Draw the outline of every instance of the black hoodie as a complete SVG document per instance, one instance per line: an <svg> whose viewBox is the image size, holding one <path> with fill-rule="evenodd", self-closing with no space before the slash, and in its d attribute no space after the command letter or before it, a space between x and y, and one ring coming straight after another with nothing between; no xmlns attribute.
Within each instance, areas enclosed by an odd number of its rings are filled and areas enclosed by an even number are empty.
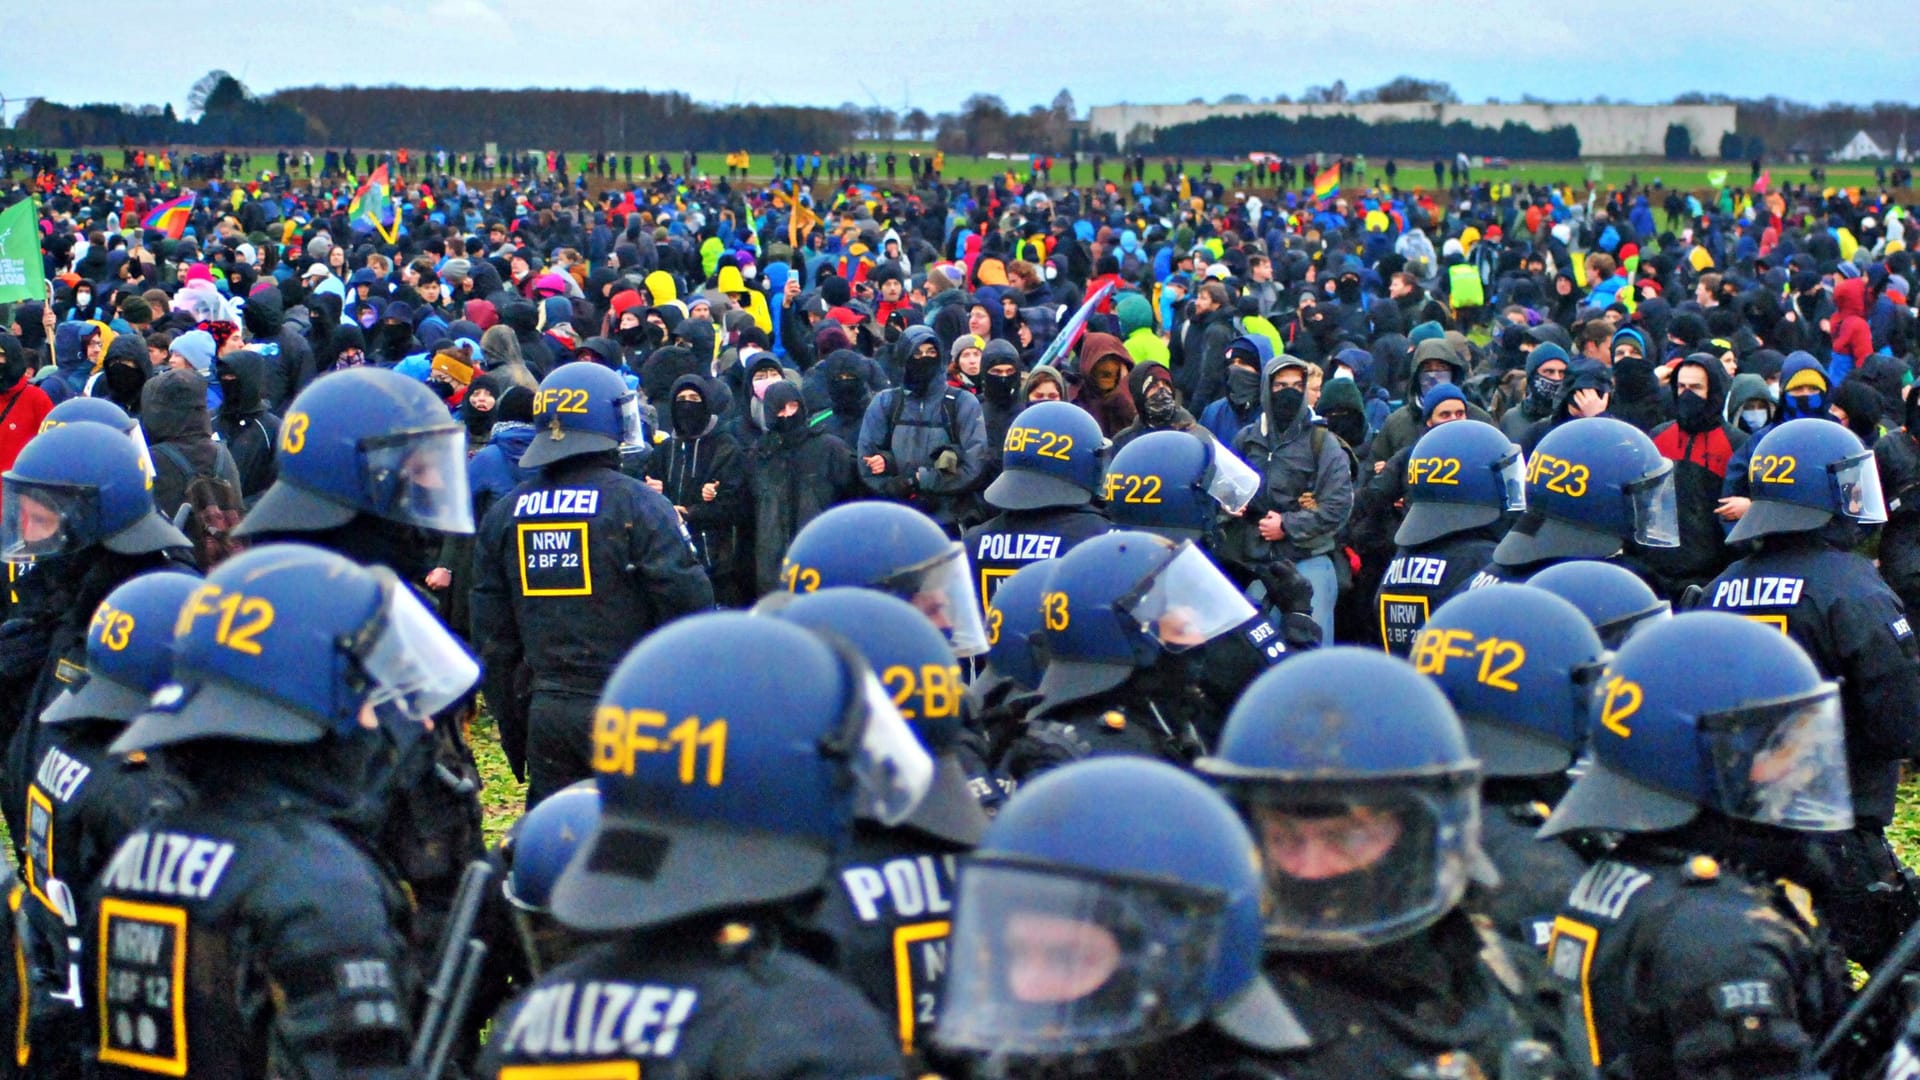
<svg viewBox="0 0 1920 1080"><path fill-rule="evenodd" d="M187 484L197 476L216 476L229 482L237 494L243 487L234 460L225 446L213 438L206 402L206 384L202 377L190 369L170 369L157 374L143 387L140 422L151 451L156 472L152 491L157 510L170 521L184 501Z"/></svg>
<svg viewBox="0 0 1920 1080"><path fill-rule="evenodd" d="M262 400L262 386L271 365L254 350L242 349L216 359L214 370L221 383L222 403L213 423L215 433L226 443L241 478L240 493L249 509L277 476L274 452L281 425L280 416L266 408Z"/></svg>
<svg viewBox="0 0 1920 1080"><path fill-rule="evenodd" d="M118 405L131 416L139 415L141 390L153 374L149 351L138 334L117 335L103 357L101 377L93 383L92 396L105 398Z"/></svg>
<svg viewBox="0 0 1920 1080"><path fill-rule="evenodd" d="M536 379L543 379L558 363L544 337L538 330L538 311L534 304L525 300L513 300L499 306L498 312L502 324L508 326L514 333L525 363Z"/></svg>
<svg viewBox="0 0 1920 1080"><path fill-rule="evenodd" d="M242 317L250 339L248 346L262 358L262 381L259 391L260 400L274 413L283 412L291 400L315 376L315 353L299 332L286 324L282 297L278 289L269 287L247 298Z"/></svg>
<svg viewBox="0 0 1920 1080"><path fill-rule="evenodd" d="M671 434L647 459L645 476L662 484L662 494L681 511L692 543L722 602L747 599L727 595L738 576L736 529L745 517L747 505L745 461L738 441L721 422L727 403L710 378L698 373L678 376L666 397L654 402L662 431ZM693 431L683 431L676 413L676 398L685 389L698 393L704 418ZM715 484L715 497L710 501L703 496L707 484Z"/></svg>

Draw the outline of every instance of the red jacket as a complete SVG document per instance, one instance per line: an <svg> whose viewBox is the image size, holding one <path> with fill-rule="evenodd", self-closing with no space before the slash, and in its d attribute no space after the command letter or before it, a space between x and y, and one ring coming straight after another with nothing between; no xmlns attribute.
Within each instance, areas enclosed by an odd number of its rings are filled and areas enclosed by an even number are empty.
<svg viewBox="0 0 1920 1080"><path fill-rule="evenodd" d="M1865 318L1867 307L1867 283L1864 278L1843 279L1835 285L1833 292L1836 313L1831 322L1832 349L1835 354L1845 354L1857 365L1873 352L1870 327Z"/></svg>
<svg viewBox="0 0 1920 1080"><path fill-rule="evenodd" d="M23 375L11 389L0 391L0 472L10 469L26 443L39 433L42 422L53 407L51 400L44 391L32 383L30 372Z"/></svg>

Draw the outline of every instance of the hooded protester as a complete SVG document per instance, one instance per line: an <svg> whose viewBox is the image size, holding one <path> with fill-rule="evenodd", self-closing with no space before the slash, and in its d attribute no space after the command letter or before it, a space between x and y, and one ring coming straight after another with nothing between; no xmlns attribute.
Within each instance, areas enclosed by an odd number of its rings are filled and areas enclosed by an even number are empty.
<svg viewBox="0 0 1920 1080"><path fill-rule="evenodd" d="M784 380L769 387L762 403L769 417L769 431L747 453L747 482L752 511L754 585L758 596L777 591L782 587L780 572L788 546L800 529L830 507L856 497L860 490L853 451L837 437L809 424L799 390ZM937 353L938 343L930 330L925 331L929 344Z"/></svg>
<svg viewBox="0 0 1920 1080"><path fill-rule="evenodd" d="M328 347L318 361L322 372L359 366L367 363L364 334L359 326L352 324L344 324L334 330L329 339Z"/></svg>
<svg viewBox="0 0 1920 1080"><path fill-rule="evenodd" d="M1640 557L1650 571L1656 591L1664 596L1681 596L1689 586L1714 580L1732 559L1724 543L1725 530L1718 514L1729 463L1747 443L1747 435L1725 419L1730 382L1720 361L1710 354L1694 353L1678 362L1669 376L1676 418L1654 429L1650 436L1662 455L1675 463L1673 472L1680 540L1678 548L1644 548Z"/></svg>
<svg viewBox="0 0 1920 1080"><path fill-rule="evenodd" d="M116 337L106 350L100 372L90 385L89 396L106 398L118 405L131 416L138 416L141 390L152 375L152 362L148 348L137 334L124 334Z"/></svg>
<svg viewBox="0 0 1920 1080"><path fill-rule="evenodd" d="M210 477L226 481L237 497L243 490L238 469L226 446L214 438L207 405L206 383L196 371L172 369L156 374L143 388L139 420L154 463L153 498L160 515L171 521L186 502L186 486L197 477Z"/></svg>
<svg viewBox="0 0 1920 1080"><path fill-rule="evenodd" d="M663 411L669 435L647 459L645 481L669 500L678 511L697 556L714 586L717 601L724 606L743 606L751 601L741 580L737 534L747 512L746 461L739 441L724 425L713 380L699 374L687 374L675 380Z"/></svg>
<svg viewBox="0 0 1920 1080"><path fill-rule="evenodd" d="M538 475L538 469L522 468L518 462L533 440L536 430L533 421L534 392L512 384L502 390L494 407L494 420L487 437L487 444L470 459L468 469L476 520L482 519L489 508L521 483Z"/></svg>
<svg viewBox="0 0 1920 1080"><path fill-rule="evenodd" d="M1552 413L1545 419L1533 424L1519 442L1524 452L1531 454L1535 446L1552 429L1573 419L1613 415L1610 408L1614 387L1611 368L1584 356L1578 356L1569 361L1568 373L1561 386Z"/></svg>
<svg viewBox="0 0 1920 1080"><path fill-rule="evenodd" d="M1748 505L1750 489L1748 471L1753 450L1774 427L1793 419L1814 418L1835 421L1829 409L1832 396L1825 367L1809 352L1797 350L1785 357L1780 374L1781 391L1772 408L1772 419L1764 426L1750 432L1747 443L1736 452L1728 465L1721 516L1729 524L1743 516ZM1743 413L1759 411L1751 405L1751 393L1740 391L1733 395L1741 398L1738 408ZM1744 415L1740 427L1744 428L1746 419Z"/></svg>
<svg viewBox="0 0 1920 1080"><path fill-rule="evenodd" d="M1835 386L1828 411L1835 419L1854 433L1868 449L1874 448L1881 434L1881 403L1879 394L1861 380L1858 369L1854 376Z"/></svg>
<svg viewBox="0 0 1920 1080"><path fill-rule="evenodd" d="M1371 434L1385 423L1392 413L1391 399L1385 388L1377 384L1374 379L1375 357L1369 350L1351 346L1339 350L1327 366L1327 383L1350 382L1362 404L1361 411L1365 419L1365 432L1360 439L1348 439L1349 445L1358 450Z"/></svg>
<svg viewBox="0 0 1920 1080"><path fill-rule="evenodd" d="M1235 437L1232 448L1264 477L1262 486L1242 515L1228 522L1220 551L1224 558L1256 572L1275 561L1288 560L1312 586L1311 611L1325 643L1331 643L1338 579L1333 559L1339 531L1347 522L1355 500L1350 452L1314 422L1305 398L1308 362L1284 353L1268 362L1262 372L1261 415Z"/></svg>
<svg viewBox="0 0 1920 1080"><path fill-rule="evenodd" d="M1029 371L1022 379L1015 415L1029 405L1042 400L1072 400L1073 389L1059 371L1050 365L1041 365Z"/></svg>
<svg viewBox="0 0 1920 1080"><path fill-rule="evenodd" d="M1446 383L1465 388L1469 372L1468 365L1443 338L1432 338L1419 343L1413 358L1413 371L1404 404L1392 413L1374 435L1368 454L1368 465L1371 472L1379 473L1395 455L1412 445L1426 429L1425 416L1420 402L1435 386ZM1470 419L1492 424L1494 419L1484 410L1468 401L1467 412Z"/></svg>
<svg viewBox="0 0 1920 1080"><path fill-rule="evenodd" d="M267 287L254 292L247 300L242 316L251 349L262 358L263 376L260 400L271 413L283 413L295 394L314 378L315 370L315 354L308 342L299 332L286 323L283 298L279 288Z"/></svg>
<svg viewBox="0 0 1920 1080"><path fill-rule="evenodd" d="M455 415L466 426L469 455L476 453L487 444L491 431L497 420L497 405L502 392L512 384L503 373L482 373L474 376Z"/></svg>
<svg viewBox="0 0 1920 1080"><path fill-rule="evenodd" d="M927 326L908 327L897 346L902 359L903 385L879 392L873 399L864 418L858 444L861 479L873 493L918 507L956 533L975 512L975 494L987 455L984 419L976 396L947 387L941 376L947 362L936 335Z"/></svg>
<svg viewBox="0 0 1920 1080"><path fill-rule="evenodd" d="M804 380L803 397L811 407L816 401L825 403L813 410L811 423L816 429L834 436L850 447L858 442L859 431L874 392L869 378L872 361L847 348L835 348L808 372Z"/></svg>
<svg viewBox="0 0 1920 1080"><path fill-rule="evenodd" d="M281 418L267 407L261 396L268 366L263 357L253 350L241 349L215 359L215 373L221 385L222 401L213 423L214 430L231 455L241 481L238 490L245 507L250 509L276 477L275 449L279 441Z"/></svg>
<svg viewBox="0 0 1920 1080"><path fill-rule="evenodd" d="M1159 363L1144 363L1135 366L1128 376L1128 391L1132 400L1138 404L1139 412L1133 422L1112 436L1110 451L1113 455L1136 438L1152 432L1166 430L1187 431L1209 441L1214 437L1180 404L1170 369Z"/></svg>
<svg viewBox="0 0 1920 1080"><path fill-rule="evenodd" d="M1826 368L1830 386L1839 387L1856 368L1863 366L1873 351L1872 336L1866 318L1868 304L1866 279L1859 277L1847 277L1836 283L1833 289L1834 315L1830 323L1831 357Z"/></svg>
<svg viewBox="0 0 1920 1080"><path fill-rule="evenodd" d="M1525 438L1528 430L1551 415L1568 372L1570 360L1566 350L1557 344L1548 343L1537 346L1527 355L1524 368L1526 383L1525 393L1520 402L1507 410L1500 418L1499 427L1509 439L1517 444Z"/></svg>
<svg viewBox="0 0 1920 1080"><path fill-rule="evenodd" d="M40 431L41 423L54 406L47 394L33 383L28 351L14 335L0 331L0 474L9 469L26 443Z"/></svg>
<svg viewBox="0 0 1920 1080"><path fill-rule="evenodd" d="M480 339L481 353L478 367L485 373L503 373L512 384L536 390L539 382L526 364L512 328L496 325L483 331Z"/></svg>
<svg viewBox="0 0 1920 1080"><path fill-rule="evenodd" d="M392 368L407 358L423 351L423 346L415 336L411 307L398 300L388 303L382 310L380 320L367 331L369 363Z"/></svg>
<svg viewBox="0 0 1920 1080"><path fill-rule="evenodd" d="M1076 367L1082 379L1076 402L1099 422L1103 434L1110 439L1134 421L1137 414L1137 407L1129 388L1129 378L1135 366L1134 360L1117 337L1102 333L1088 333L1081 339Z"/></svg>
<svg viewBox="0 0 1920 1080"><path fill-rule="evenodd" d="M1235 338L1226 346L1225 393L1202 410L1199 423L1223 444L1231 444L1242 429L1257 420L1261 399L1260 372L1274 356L1272 343L1264 335L1254 334Z"/></svg>
<svg viewBox="0 0 1920 1080"><path fill-rule="evenodd" d="M1015 326L1010 337L1018 347L1023 364L1031 367L1044 354L1058 335L1058 324L1053 311L1042 306L1021 309Z"/></svg>
<svg viewBox="0 0 1920 1080"><path fill-rule="evenodd" d="M64 322L56 325L53 343L54 371L40 379L39 384L54 404L84 393L86 384L93 372L95 359L103 355L98 326L91 323Z"/></svg>
<svg viewBox="0 0 1920 1080"><path fill-rule="evenodd" d="M1125 346L1138 364L1155 363L1170 367L1170 351L1167 343L1161 340L1155 331L1152 305L1144 295L1130 291L1121 295L1115 308Z"/></svg>
<svg viewBox="0 0 1920 1080"><path fill-rule="evenodd" d="M501 324L511 331L519 348L522 359L529 371L536 380L542 379L559 363L546 337L540 332L538 322L540 313L534 304L526 300L513 300L502 305L499 312Z"/></svg>
<svg viewBox="0 0 1920 1080"><path fill-rule="evenodd" d="M982 355L980 400L986 432L988 459L983 475L983 487L999 474L1001 454L1012 421L1024 404L1020 391L1024 373L1019 353L1013 343L1002 340L989 341Z"/></svg>
<svg viewBox="0 0 1920 1080"><path fill-rule="evenodd" d="M1667 422L1674 416L1670 390L1661 384L1655 370L1656 364L1645 335L1635 327L1623 327L1616 331L1609 342L1615 390L1611 405L1611 414L1648 433Z"/></svg>
<svg viewBox="0 0 1920 1080"><path fill-rule="evenodd" d="M1899 596L1910 613L1920 604L1920 383L1908 387L1903 404L1903 425L1885 434L1873 448L1888 509L1888 520L1880 532L1878 550L1880 575Z"/></svg>

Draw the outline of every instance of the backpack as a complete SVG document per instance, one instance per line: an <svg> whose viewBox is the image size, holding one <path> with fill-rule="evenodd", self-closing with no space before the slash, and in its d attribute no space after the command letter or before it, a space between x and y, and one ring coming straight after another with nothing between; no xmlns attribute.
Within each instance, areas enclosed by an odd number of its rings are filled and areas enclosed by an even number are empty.
<svg viewBox="0 0 1920 1080"><path fill-rule="evenodd" d="M246 548L246 543L231 534L243 517L243 502L231 483L218 475L194 475L184 488L185 500L174 516L174 524L192 541L195 563L203 574ZM165 457L180 469L191 474L193 469L185 454L176 447L165 443L153 446L152 450Z"/></svg>
<svg viewBox="0 0 1920 1080"><path fill-rule="evenodd" d="M942 414L945 428L951 444L958 450L962 442L958 426L958 409L956 395L962 391L952 387L946 387L941 400ZM897 387L889 403L886 429L881 444L890 447L894 430L903 422L902 418L910 395L904 387ZM923 419L905 420L907 426L928 427L934 426Z"/></svg>

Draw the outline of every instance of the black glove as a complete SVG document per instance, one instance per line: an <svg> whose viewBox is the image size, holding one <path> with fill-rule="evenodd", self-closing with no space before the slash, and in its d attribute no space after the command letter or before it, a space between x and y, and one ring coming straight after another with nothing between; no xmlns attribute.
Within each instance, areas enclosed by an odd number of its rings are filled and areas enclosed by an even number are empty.
<svg viewBox="0 0 1920 1080"><path fill-rule="evenodd" d="M1083 759L1091 755L1093 747L1069 724L1043 721L1028 724L1026 731L1010 745L1000 767L1015 781L1024 782L1033 775Z"/></svg>

